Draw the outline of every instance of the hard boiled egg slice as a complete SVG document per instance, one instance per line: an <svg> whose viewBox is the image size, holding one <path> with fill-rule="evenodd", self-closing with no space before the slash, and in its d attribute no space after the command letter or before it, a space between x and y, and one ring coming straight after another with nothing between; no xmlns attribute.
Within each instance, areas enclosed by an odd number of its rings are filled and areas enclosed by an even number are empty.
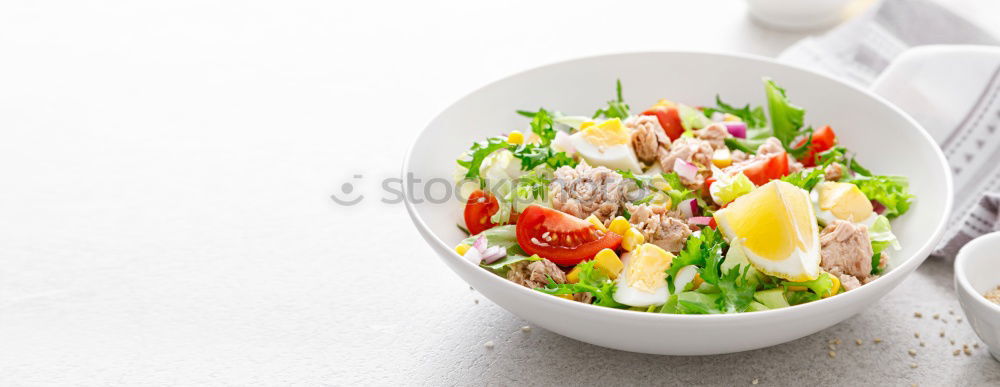
<svg viewBox="0 0 1000 387"><path fill-rule="evenodd" d="M624 127L619 119L615 118L596 125L589 125L569 137L569 143L581 157L593 166L604 166L610 169L630 170L635 173L642 173L641 167L630 144L630 132L628 128Z"/></svg>
<svg viewBox="0 0 1000 387"><path fill-rule="evenodd" d="M714 216L719 228L730 243L739 240L742 244L744 253L754 268L766 274L794 281L816 280L820 272L820 247L816 220L810 200L809 193L789 183L778 180L774 180L733 201L725 208L716 212Z"/></svg>
<svg viewBox="0 0 1000 387"><path fill-rule="evenodd" d="M633 251L623 254L623 262L624 268L616 280L616 290L613 296L614 300L625 305L643 307L653 305L661 305L666 302L669 294L665 277L665 272L669 267L674 257L672 254L653 244L646 243L636 247Z"/></svg>
<svg viewBox="0 0 1000 387"><path fill-rule="evenodd" d="M816 185L810 194L818 222L823 225L829 224L838 219L870 226L878 215L874 213L872 203L856 185L850 183L832 182L824 182Z"/></svg>

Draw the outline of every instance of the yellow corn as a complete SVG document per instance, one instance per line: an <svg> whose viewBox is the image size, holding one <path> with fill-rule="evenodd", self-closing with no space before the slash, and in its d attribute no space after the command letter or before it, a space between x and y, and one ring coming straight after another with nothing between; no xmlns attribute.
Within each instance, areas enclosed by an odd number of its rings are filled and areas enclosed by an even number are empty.
<svg viewBox="0 0 1000 387"><path fill-rule="evenodd" d="M677 105L673 102L669 100L665 99L661 99L653 106L654 110L656 108L671 108L676 106Z"/></svg>
<svg viewBox="0 0 1000 387"><path fill-rule="evenodd" d="M715 151L712 158L712 163L719 168L723 168L727 167L732 164L731 154L727 149L723 148Z"/></svg>
<svg viewBox="0 0 1000 387"><path fill-rule="evenodd" d="M508 143L517 145L518 144L522 144L524 141L524 135L520 131L514 130L508 136L507 141Z"/></svg>
<svg viewBox="0 0 1000 387"><path fill-rule="evenodd" d="M592 224L599 230L606 233L608 230L604 225L602 221L594 215L593 214L586 218L586 221L590 222Z"/></svg>
<svg viewBox="0 0 1000 387"><path fill-rule="evenodd" d="M605 248L598 252L598 254L594 257L595 263L595 267L604 272L610 279L615 279L622 270L623 268L623 264L615 252L611 249Z"/></svg>
<svg viewBox="0 0 1000 387"><path fill-rule="evenodd" d="M581 270L579 266L575 266L566 276L567 280L567 283L578 283L579 281L579 275Z"/></svg>
<svg viewBox="0 0 1000 387"><path fill-rule="evenodd" d="M459 256L464 256L471 246L467 244L463 243L460 244L455 247L456 254L457 252Z"/></svg>
<svg viewBox="0 0 1000 387"><path fill-rule="evenodd" d="M627 219L621 216L618 216L611 222L608 228L608 231L613 232L619 235L624 236L627 231L631 228L631 226Z"/></svg>
<svg viewBox="0 0 1000 387"><path fill-rule="evenodd" d="M741 122L742 120L737 116L727 113L724 116L723 121L726 122Z"/></svg>
<svg viewBox="0 0 1000 387"><path fill-rule="evenodd" d="M631 251L637 247L645 242L645 239L641 232L631 227L625 232L621 243L623 248L627 251Z"/></svg>
<svg viewBox="0 0 1000 387"><path fill-rule="evenodd" d="M835 295L838 294L841 284L839 279L837 276L831 275L827 273L823 273L831 277L832 281L833 281L833 285L829 294L826 294L821 297L825 298L830 297Z"/></svg>
<svg viewBox="0 0 1000 387"><path fill-rule="evenodd" d="M579 130L582 130L588 127L595 125L595 122L591 121L584 121L586 122L582 122L580 127Z"/></svg>
<svg viewBox="0 0 1000 387"><path fill-rule="evenodd" d="M574 298L572 294L561 294L559 295L555 295L558 297L572 301L574 301Z"/></svg>

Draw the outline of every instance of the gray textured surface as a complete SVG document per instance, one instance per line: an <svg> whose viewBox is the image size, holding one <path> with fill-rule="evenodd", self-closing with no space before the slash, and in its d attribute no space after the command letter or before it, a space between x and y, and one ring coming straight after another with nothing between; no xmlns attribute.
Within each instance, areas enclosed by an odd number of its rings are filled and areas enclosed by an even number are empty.
<svg viewBox="0 0 1000 387"><path fill-rule="evenodd" d="M687 3L682 11L662 2L619 3L617 10L646 10L631 14L628 40L603 28L568 28L609 9L606 2L547 3L531 2L408 2L391 5L365 2L292 1L279 3L179 1L165 3L4 2L0 11L0 91L0 329L0 385L121 385L516 384L623 383L658 384L749 384L755 377L765 384L932 384L999 383L1000 367L979 350L971 357L952 358L944 341L929 336L926 348L918 348L912 331L932 336L943 327L961 343L974 341L968 325L912 318L912 311L947 313L954 305L947 266L932 262L879 304L829 331L778 347L743 354L698 358L671 358L631 354L594 347L536 329L525 335L519 330L523 322L474 293L439 261L415 232L402 207L379 204L378 178L398 175L402 154L417 129L460 95L491 80L542 63L603 52L651 49L718 49L772 55L801 36L764 31L745 21L742 1ZM354 184L367 201L357 207L340 208L327 198L356 173L366 176ZM826 358L826 340L841 337L837 359ZM884 344L853 347L853 338L883 337ZM696 33L708 17L718 18L711 33ZM912 346L920 351L914 361L905 352ZM554 14L573 23L553 23ZM511 28L512 20L533 28Z"/></svg>

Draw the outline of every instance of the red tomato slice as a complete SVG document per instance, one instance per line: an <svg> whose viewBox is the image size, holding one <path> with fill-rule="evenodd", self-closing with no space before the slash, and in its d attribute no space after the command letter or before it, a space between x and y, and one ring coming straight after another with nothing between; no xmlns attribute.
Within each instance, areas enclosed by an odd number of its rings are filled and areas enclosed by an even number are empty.
<svg viewBox="0 0 1000 387"><path fill-rule="evenodd" d="M481 190L476 190L470 196L464 211L464 217L467 229L473 236L498 225L489 220L499 209L499 203L494 196ZM512 213L509 220L508 224L516 224L518 219L518 213Z"/></svg>
<svg viewBox="0 0 1000 387"><path fill-rule="evenodd" d="M812 167L816 165L818 154L830 149L836 145L836 135L830 126L825 126L813 132L811 137L812 141L809 147L809 151L803 158L799 160L806 167ZM803 138L794 146L797 148L803 146L806 142L807 138Z"/></svg>
<svg viewBox="0 0 1000 387"><path fill-rule="evenodd" d="M642 113L644 115L656 116L665 133L672 141L677 139L685 132L681 122L678 109L675 107L655 107Z"/></svg>
<svg viewBox="0 0 1000 387"><path fill-rule="evenodd" d="M776 179L786 176L789 172L789 168L788 157L786 151L771 155L769 158L757 161L741 171L756 185L759 186L765 184L770 181Z"/></svg>
<svg viewBox="0 0 1000 387"><path fill-rule="evenodd" d="M561 266L570 266L592 258L600 251L605 248L615 249L621 244L622 236L612 232L603 233L593 225L586 221L556 210L534 205L530 205L520 214L516 229L516 235L519 246L528 254L537 254Z"/></svg>

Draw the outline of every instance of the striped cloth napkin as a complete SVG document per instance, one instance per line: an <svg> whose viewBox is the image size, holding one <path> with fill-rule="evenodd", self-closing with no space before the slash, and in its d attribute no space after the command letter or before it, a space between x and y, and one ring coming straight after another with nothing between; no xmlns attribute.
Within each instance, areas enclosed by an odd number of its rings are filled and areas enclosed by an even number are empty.
<svg viewBox="0 0 1000 387"><path fill-rule="evenodd" d="M863 87L869 87L909 113L929 131L942 148L954 174L956 204L943 241L932 255L951 258L969 240L983 234L1000 230L1000 97L1000 48L971 47L979 52L955 63L955 57L937 58L953 61L941 69L963 68L962 72L950 71L927 73L929 66L899 66L912 52L927 51L927 45L1000 45L997 33L982 28L942 3L929 0L885 0L858 17L823 35L803 39L779 55L780 60L823 72ZM895 66L895 81L879 78L895 59L899 60Z"/></svg>

